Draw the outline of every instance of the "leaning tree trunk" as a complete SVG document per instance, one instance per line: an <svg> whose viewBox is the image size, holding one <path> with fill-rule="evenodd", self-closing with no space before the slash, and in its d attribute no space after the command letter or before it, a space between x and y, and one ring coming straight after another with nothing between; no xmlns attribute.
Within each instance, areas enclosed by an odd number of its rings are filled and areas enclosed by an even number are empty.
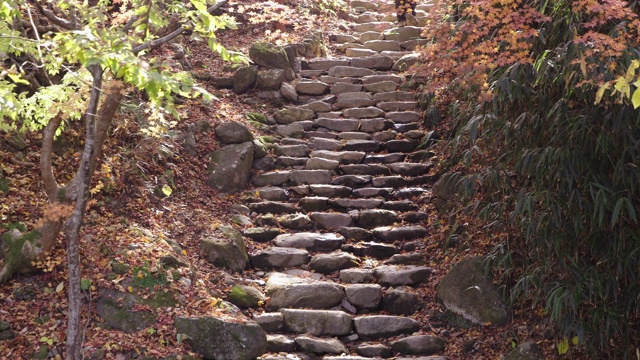
<svg viewBox="0 0 640 360"><path fill-rule="evenodd" d="M4 248L8 249L2 254L4 261L4 266L0 271L0 283L8 280L16 274L27 273L36 269L33 265L44 258L54 246L65 219L71 215L78 195L78 185L80 177L77 172L68 184L61 186L56 181L52 166L53 143L54 135L62 120L60 117L54 117L46 127L43 134L43 142L41 150L40 171L43 184L49 203L44 215L37 228L29 232L15 236L11 233L4 233L0 241L4 241ZM94 149L90 163L90 173L93 173L102 154L102 150L115 114L122 100L124 84L118 81L111 81L104 85L103 91L105 95L95 120L95 134Z"/></svg>

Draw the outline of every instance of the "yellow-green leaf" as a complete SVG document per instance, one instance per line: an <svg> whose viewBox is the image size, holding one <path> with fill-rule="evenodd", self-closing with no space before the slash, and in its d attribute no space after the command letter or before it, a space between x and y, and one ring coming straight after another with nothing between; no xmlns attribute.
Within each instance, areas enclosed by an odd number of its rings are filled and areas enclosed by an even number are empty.
<svg viewBox="0 0 640 360"><path fill-rule="evenodd" d="M169 196L172 194L172 190L171 187L166 184L165 183L162 187L162 191L164 195L168 197Z"/></svg>
<svg viewBox="0 0 640 360"><path fill-rule="evenodd" d="M633 60L630 65L626 73L625 79L627 82L631 82L633 80L635 73L635 72L640 66L640 61L636 60Z"/></svg>
<svg viewBox="0 0 640 360"><path fill-rule="evenodd" d="M636 88L636 89L633 94L632 99L632 103L634 107L634 109L638 109L636 108L640 107L640 88Z"/></svg>
<svg viewBox="0 0 640 360"><path fill-rule="evenodd" d="M579 340L578 336L574 336L572 339L572 343L577 346L579 344Z"/></svg>
<svg viewBox="0 0 640 360"><path fill-rule="evenodd" d="M567 339L563 339L563 340L559 342L557 346L559 355L562 355L567 353L569 349L569 343Z"/></svg>
<svg viewBox="0 0 640 360"><path fill-rule="evenodd" d="M63 291L64 287L64 283L62 282L57 286L55 291L59 293Z"/></svg>
<svg viewBox="0 0 640 360"><path fill-rule="evenodd" d="M630 95L630 86L628 81L623 77L619 77L614 87L616 91L617 91L623 94L627 97L631 96Z"/></svg>
<svg viewBox="0 0 640 360"><path fill-rule="evenodd" d="M599 89L597 90L596 97L594 104L596 105L599 104L604 94L605 90L607 90L610 84L606 83L602 85L601 85Z"/></svg>

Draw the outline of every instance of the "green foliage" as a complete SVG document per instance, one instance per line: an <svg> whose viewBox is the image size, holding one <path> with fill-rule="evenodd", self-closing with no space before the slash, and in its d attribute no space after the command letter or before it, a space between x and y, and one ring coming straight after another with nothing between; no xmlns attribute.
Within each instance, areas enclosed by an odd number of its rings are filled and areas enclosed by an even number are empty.
<svg viewBox="0 0 640 360"><path fill-rule="evenodd" d="M569 351L568 340L615 358L628 358L636 348L640 332L637 326L640 316L640 231L638 223L640 202L640 113L629 105L633 74L617 90L623 97L613 97L598 105L594 104L600 84L619 81L619 72L635 73L634 61L638 56L634 38L619 30L628 23L638 23L637 2L594 9L588 7L597 2L560 0L526 2L549 18L536 24L536 36L527 40L530 62L516 61L489 69L485 79L490 101L478 107L460 106L460 102L475 103L485 90L482 86L451 89L460 101L450 104L458 133L450 142L451 164L466 166L466 210L483 218L489 231L509 232L509 241L498 245L492 259L503 268L512 300L527 300L548 315L560 331L559 353ZM605 56L594 49L600 46L614 48ZM457 25L470 21L472 17L461 17ZM586 39L602 39L602 43L589 43ZM454 83L461 84L464 80L458 77Z"/></svg>
<svg viewBox="0 0 640 360"><path fill-rule="evenodd" d="M340 11L346 11L347 5L344 0L319 0L317 5L322 11L328 15L336 16Z"/></svg>
<svg viewBox="0 0 640 360"><path fill-rule="evenodd" d="M166 116L178 117L172 98L177 95L185 97L201 95L208 99L212 96L196 84L188 73L173 71L148 54L149 48L165 42L158 34L158 30L170 25L168 19L178 19L182 28L188 29L193 39L206 39L212 49L221 55L224 60L247 61L239 54L228 51L216 41L215 31L228 28L235 28L235 22L229 16L212 16L207 8L217 2L203 0L154 2L143 0L134 0L121 4L121 9L113 14L111 1L103 1L90 5L86 2L68 1L56 1L50 2L64 20L76 19L76 26L54 32L47 32L34 37L26 37L22 24L29 21L34 9L28 11L25 4L6 0L0 8L0 60L11 60L19 56L25 56L32 61L24 64L43 66L52 83L38 88L33 92L25 91L17 85L26 83L28 69L19 64L12 66L4 71L0 82L0 130L5 131L16 128L33 131L40 130L54 117L60 116L65 120L78 120L86 106L92 82L86 68L96 64L106 70L104 77L107 88L108 81L119 80L147 93L149 100L146 106L150 125L146 132L155 134L164 131L173 124Z"/></svg>

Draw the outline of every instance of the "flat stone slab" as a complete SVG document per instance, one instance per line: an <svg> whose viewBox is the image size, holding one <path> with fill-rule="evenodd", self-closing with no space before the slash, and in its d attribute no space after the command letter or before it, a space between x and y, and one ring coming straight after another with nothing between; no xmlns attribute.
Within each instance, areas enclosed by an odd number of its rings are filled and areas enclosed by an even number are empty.
<svg viewBox="0 0 640 360"><path fill-rule="evenodd" d="M381 187L388 188L386 187L398 188L406 186L410 183L401 176L385 176L381 177L373 178L372 182L373 186L377 187Z"/></svg>
<svg viewBox="0 0 640 360"><path fill-rule="evenodd" d="M410 163L402 162L400 163L393 163L388 165L392 171L400 175L407 176L417 176L426 174L433 167L433 163Z"/></svg>
<svg viewBox="0 0 640 360"><path fill-rule="evenodd" d="M254 321L256 321L266 332L270 333L279 332L283 330L284 319L282 314L278 312L273 313L265 313L258 315L254 316Z"/></svg>
<svg viewBox="0 0 640 360"><path fill-rule="evenodd" d="M325 310L280 309L280 312L284 318L284 324L286 329L291 332L303 334L306 333L318 336L340 336L349 334L352 330L352 316L342 311Z"/></svg>
<svg viewBox="0 0 640 360"><path fill-rule="evenodd" d="M316 309L329 308L340 304L344 296L343 286L330 282L319 281L280 273L273 273L269 275L266 286L266 294L271 298L268 304L268 309L275 310L286 308L309 308Z"/></svg>
<svg viewBox="0 0 640 360"><path fill-rule="evenodd" d="M376 31L381 32L388 29L393 28L394 24L395 23L389 22L369 22L371 23L357 24L353 25L352 29L357 32Z"/></svg>
<svg viewBox="0 0 640 360"><path fill-rule="evenodd" d="M303 166L306 162L307 158L305 157L295 157L283 156L279 156L276 161L276 166L280 168L287 168L298 167Z"/></svg>
<svg viewBox="0 0 640 360"><path fill-rule="evenodd" d="M331 182L331 172L328 170L292 170L290 177L291 182L295 184L327 184Z"/></svg>
<svg viewBox="0 0 640 360"><path fill-rule="evenodd" d="M360 34L357 40L357 41L363 44L368 41L377 40L384 40L384 34L378 31L367 31L360 33Z"/></svg>
<svg viewBox="0 0 640 360"><path fill-rule="evenodd" d="M351 164L349 165L342 165L339 167L341 172L348 175L389 175L389 167L379 164Z"/></svg>
<svg viewBox="0 0 640 360"><path fill-rule="evenodd" d="M336 199L329 199L329 205L333 207L348 209L371 209L379 207L383 203L384 199L373 199L369 198L365 199L349 199L340 198Z"/></svg>
<svg viewBox="0 0 640 360"><path fill-rule="evenodd" d="M378 93L387 93L396 90L398 86L395 82L388 80L374 83L366 84L364 85L364 89L369 92ZM375 93L374 98L378 103L383 101L375 99Z"/></svg>
<svg viewBox="0 0 640 360"><path fill-rule="evenodd" d="M387 129L391 128L393 126L393 122L382 118L374 118L370 119L360 119L360 131L368 133L373 133Z"/></svg>
<svg viewBox="0 0 640 360"><path fill-rule="evenodd" d="M254 227L255 228L250 228L243 231L243 235L257 242L268 242L276 237L282 233L278 228Z"/></svg>
<svg viewBox="0 0 640 360"><path fill-rule="evenodd" d="M385 118L392 121L396 123L412 123L419 122L421 118L420 113L411 111L407 111L397 112L386 112Z"/></svg>
<svg viewBox="0 0 640 360"><path fill-rule="evenodd" d="M348 44L352 46L348 46L350 47L345 50L346 55L353 58L363 57L367 57L371 56L378 55L378 52L375 51L370 49L365 49L363 45L359 44Z"/></svg>
<svg viewBox="0 0 640 360"><path fill-rule="evenodd" d="M381 315L375 315L373 316L368 316L356 317L354 320L354 324L356 333L364 338L373 339L373 338L390 337L403 334L409 334L419 330L420 326L417 320L405 317Z"/></svg>
<svg viewBox="0 0 640 360"><path fill-rule="evenodd" d="M336 170L339 168L340 162L336 160L325 159L321 158L311 158L306 161L305 165L305 169L310 170ZM329 151L335 151L334 149Z"/></svg>
<svg viewBox="0 0 640 360"><path fill-rule="evenodd" d="M375 74L375 70L361 68L350 66L333 66L328 72L328 76L341 77L361 77Z"/></svg>
<svg viewBox="0 0 640 360"><path fill-rule="evenodd" d="M297 92L304 95L321 95L326 93L330 90L330 85L316 80L306 80L308 81L303 80L298 82L295 87Z"/></svg>
<svg viewBox="0 0 640 360"><path fill-rule="evenodd" d="M341 108L357 108L362 107L373 106L377 103L373 98L373 96L365 92L348 92L344 93L338 94L336 105Z"/></svg>
<svg viewBox="0 0 640 360"><path fill-rule="evenodd" d="M339 176L333 179L332 182L333 185L341 185L351 187L355 187L365 185L370 183L372 178L370 175L342 175L344 176Z"/></svg>
<svg viewBox="0 0 640 360"><path fill-rule="evenodd" d="M372 283L375 279L372 269L342 269L339 276L341 282L348 283Z"/></svg>
<svg viewBox="0 0 640 360"><path fill-rule="evenodd" d="M337 339L326 339L318 338L310 336L297 336L294 340L299 347L306 352L317 354L337 354L348 353L348 351L344 344Z"/></svg>
<svg viewBox="0 0 640 360"><path fill-rule="evenodd" d="M371 118L375 118L380 117L385 115L384 111L378 108L373 106L362 108L349 108L344 110L343 113L345 117L358 119Z"/></svg>
<svg viewBox="0 0 640 360"><path fill-rule="evenodd" d="M298 121L309 120L313 119L315 115L313 111L305 109L295 108L289 108L280 110L274 113L274 119L277 123L282 124L290 124Z"/></svg>
<svg viewBox="0 0 640 360"><path fill-rule="evenodd" d="M355 346L355 350L357 354L363 356L371 358L374 357L387 358L392 356L391 350L388 346L381 344L364 343Z"/></svg>
<svg viewBox="0 0 640 360"><path fill-rule="evenodd" d="M312 221L316 223L319 228L327 230L336 230L344 226L350 226L352 222L351 216L348 214L337 213L321 212L315 212L310 214Z"/></svg>
<svg viewBox="0 0 640 360"><path fill-rule="evenodd" d="M332 130L341 132L344 131L353 131L357 130L359 123L357 119L338 119L322 118L318 118L313 124L317 127L323 127Z"/></svg>
<svg viewBox="0 0 640 360"><path fill-rule="evenodd" d="M318 101L314 101L301 106L300 107L300 108L307 109L314 111L316 113L328 112L331 111L331 105L323 101L319 100Z"/></svg>
<svg viewBox="0 0 640 360"><path fill-rule="evenodd" d="M328 203L328 197L312 196L303 198L298 201L298 206L307 212L311 212L328 210L330 207Z"/></svg>
<svg viewBox="0 0 640 360"><path fill-rule="evenodd" d="M390 344L393 352L405 355L430 355L443 352L445 348L446 342L444 339L436 336L426 335L419 335L417 336L411 336L395 341Z"/></svg>
<svg viewBox="0 0 640 360"><path fill-rule="evenodd" d="M289 198L289 194L286 190L279 187L263 187L256 190L260 199L272 201L284 201Z"/></svg>
<svg viewBox="0 0 640 360"><path fill-rule="evenodd" d="M376 105L383 110L388 112L411 111L415 110L418 104L414 101L390 101L386 102L380 102Z"/></svg>
<svg viewBox="0 0 640 360"><path fill-rule="evenodd" d="M327 71L336 66L349 66L351 61L344 59L313 59L307 61L309 69L314 70L323 70Z"/></svg>
<svg viewBox="0 0 640 360"><path fill-rule="evenodd" d="M384 38L387 40L394 40L400 42L408 41L409 40L419 38L422 31L422 27L412 26L407 26L403 27L398 27L390 29L384 31Z"/></svg>
<svg viewBox="0 0 640 360"><path fill-rule="evenodd" d="M401 240L409 240L426 237L428 233L427 229L421 226L412 226L390 227L380 227L373 229L373 233L378 240L385 242L393 242Z"/></svg>
<svg viewBox="0 0 640 360"><path fill-rule="evenodd" d="M370 140L372 135L364 133L360 132L343 132L338 135L339 140L340 139L345 140Z"/></svg>
<svg viewBox="0 0 640 360"><path fill-rule="evenodd" d="M355 84L344 82L338 82L340 83L335 83L331 88L331 94L338 94L352 92L358 92L362 90L363 86L362 84Z"/></svg>
<svg viewBox="0 0 640 360"><path fill-rule="evenodd" d="M291 204L273 201L264 201L262 202L254 203L247 205L251 211L263 214L270 213L274 214L293 213L299 212L299 209L295 206Z"/></svg>
<svg viewBox="0 0 640 360"><path fill-rule="evenodd" d="M375 197L387 197L393 190L393 188L381 188L372 187L368 188L353 189L352 193L354 197L362 197L366 198Z"/></svg>
<svg viewBox="0 0 640 360"><path fill-rule="evenodd" d="M294 340L284 335L273 335L267 334L267 350L271 352L293 352L297 349ZM278 315L282 316L281 314Z"/></svg>
<svg viewBox="0 0 640 360"><path fill-rule="evenodd" d="M356 227L343 227L337 230L342 235L348 240L359 241L366 241L374 239L373 233L368 230L362 228Z"/></svg>
<svg viewBox="0 0 640 360"><path fill-rule="evenodd" d="M392 68L394 61L391 57L383 55L374 55L372 56L360 57L352 59L352 66L357 67L370 69L381 70L387 70Z"/></svg>
<svg viewBox="0 0 640 360"><path fill-rule="evenodd" d="M385 310L394 315L403 315L407 316L413 314L421 308L423 304L420 298L417 294L404 290L400 288L388 290L383 297L383 306Z"/></svg>
<svg viewBox="0 0 640 360"><path fill-rule="evenodd" d="M398 201L387 201L383 204L382 208L385 209L404 212L417 210L419 207L414 201L408 200L402 200Z"/></svg>
<svg viewBox="0 0 640 360"><path fill-rule="evenodd" d="M356 267L360 265L359 259L350 253L340 252L334 252L327 254L318 254L311 259L310 268L315 271L324 274L329 274L344 269Z"/></svg>
<svg viewBox="0 0 640 360"><path fill-rule="evenodd" d="M377 75L364 76L361 80L363 84L368 84L380 82L385 81L392 81L400 85L404 81L404 77L400 76L401 75L389 74L375 74Z"/></svg>
<svg viewBox="0 0 640 360"><path fill-rule="evenodd" d="M382 297L382 289L380 285L376 284L354 284L345 287L345 292L347 300L356 307L362 309L377 309L380 305Z"/></svg>
<svg viewBox="0 0 640 360"><path fill-rule="evenodd" d="M384 286L391 286L412 285L424 282L428 280L433 271L430 267L409 265L410 266L383 265L375 268L374 273L377 283L378 283Z"/></svg>
<svg viewBox="0 0 640 360"><path fill-rule="evenodd" d="M251 182L256 186L262 187L263 186L276 186L281 185L289 181L290 175L290 171L281 171L279 172L271 172L259 174L253 176ZM363 157L364 159L364 152Z"/></svg>
<svg viewBox="0 0 640 360"><path fill-rule="evenodd" d="M358 226L365 228L375 228L375 227L392 225L398 221L398 216L396 212L388 210L378 209L372 209L370 210L364 210L360 212L359 217L357 222Z"/></svg>
<svg viewBox="0 0 640 360"><path fill-rule="evenodd" d="M363 44L365 48L380 52L385 51L400 51L402 50L399 42L394 40L372 40L366 42Z"/></svg>
<svg viewBox="0 0 640 360"><path fill-rule="evenodd" d="M395 246L388 244L379 243L375 242L366 241L361 243L353 244L346 244L342 246L342 250L352 253L357 256L363 257L366 256L378 259L386 259L391 257L395 255L398 251Z"/></svg>
<svg viewBox="0 0 640 360"><path fill-rule="evenodd" d="M299 144L301 145L275 145L274 150L275 154L279 156L298 157L304 157L308 156L311 150L307 145Z"/></svg>
<svg viewBox="0 0 640 360"><path fill-rule="evenodd" d="M316 151L312 151L310 155L313 159L315 157L339 161L341 164L345 164L360 163L365 158L366 154L365 152L349 151L333 151L320 150Z"/></svg>
<svg viewBox="0 0 640 360"><path fill-rule="evenodd" d="M310 188L311 191L314 195L330 197L349 197L352 191L351 187L336 185L311 185Z"/></svg>
<svg viewBox="0 0 640 360"><path fill-rule="evenodd" d="M251 262L254 267L266 269L280 268L288 268L300 266L308 263L310 258L308 252L302 249L285 248L281 247L273 247L258 252L251 255Z"/></svg>
<svg viewBox="0 0 640 360"><path fill-rule="evenodd" d="M321 234L317 233L301 232L303 233L289 234L283 234L276 237L273 242L277 247L285 247L305 249L309 251L320 252L327 252L339 249L346 240L342 235L333 233Z"/></svg>
<svg viewBox="0 0 640 360"><path fill-rule="evenodd" d="M345 146L345 150L350 151L378 152L382 147L382 146L378 141L370 140L348 140Z"/></svg>

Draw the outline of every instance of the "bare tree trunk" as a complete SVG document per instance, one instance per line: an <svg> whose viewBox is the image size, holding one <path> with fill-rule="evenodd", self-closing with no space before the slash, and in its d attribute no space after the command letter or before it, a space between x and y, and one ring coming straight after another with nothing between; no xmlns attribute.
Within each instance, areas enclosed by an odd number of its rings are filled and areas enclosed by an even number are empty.
<svg viewBox="0 0 640 360"><path fill-rule="evenodd" d="M92 75L92 88L88 107L85 114L86 132L85 144L77 177L77 197L73 213L66 224L65 229L67 244L67 256L69 277L68 294L68 321L66 345L67 345L66 360L77 360L82 358L82 342L81 319L82 300L81 285L81 266L79 252L79 232L88 202L92 175L92 159L94 159L96 134L96 116L101 93L103 71L99 65L93 65L88 68Z"/></svg>

